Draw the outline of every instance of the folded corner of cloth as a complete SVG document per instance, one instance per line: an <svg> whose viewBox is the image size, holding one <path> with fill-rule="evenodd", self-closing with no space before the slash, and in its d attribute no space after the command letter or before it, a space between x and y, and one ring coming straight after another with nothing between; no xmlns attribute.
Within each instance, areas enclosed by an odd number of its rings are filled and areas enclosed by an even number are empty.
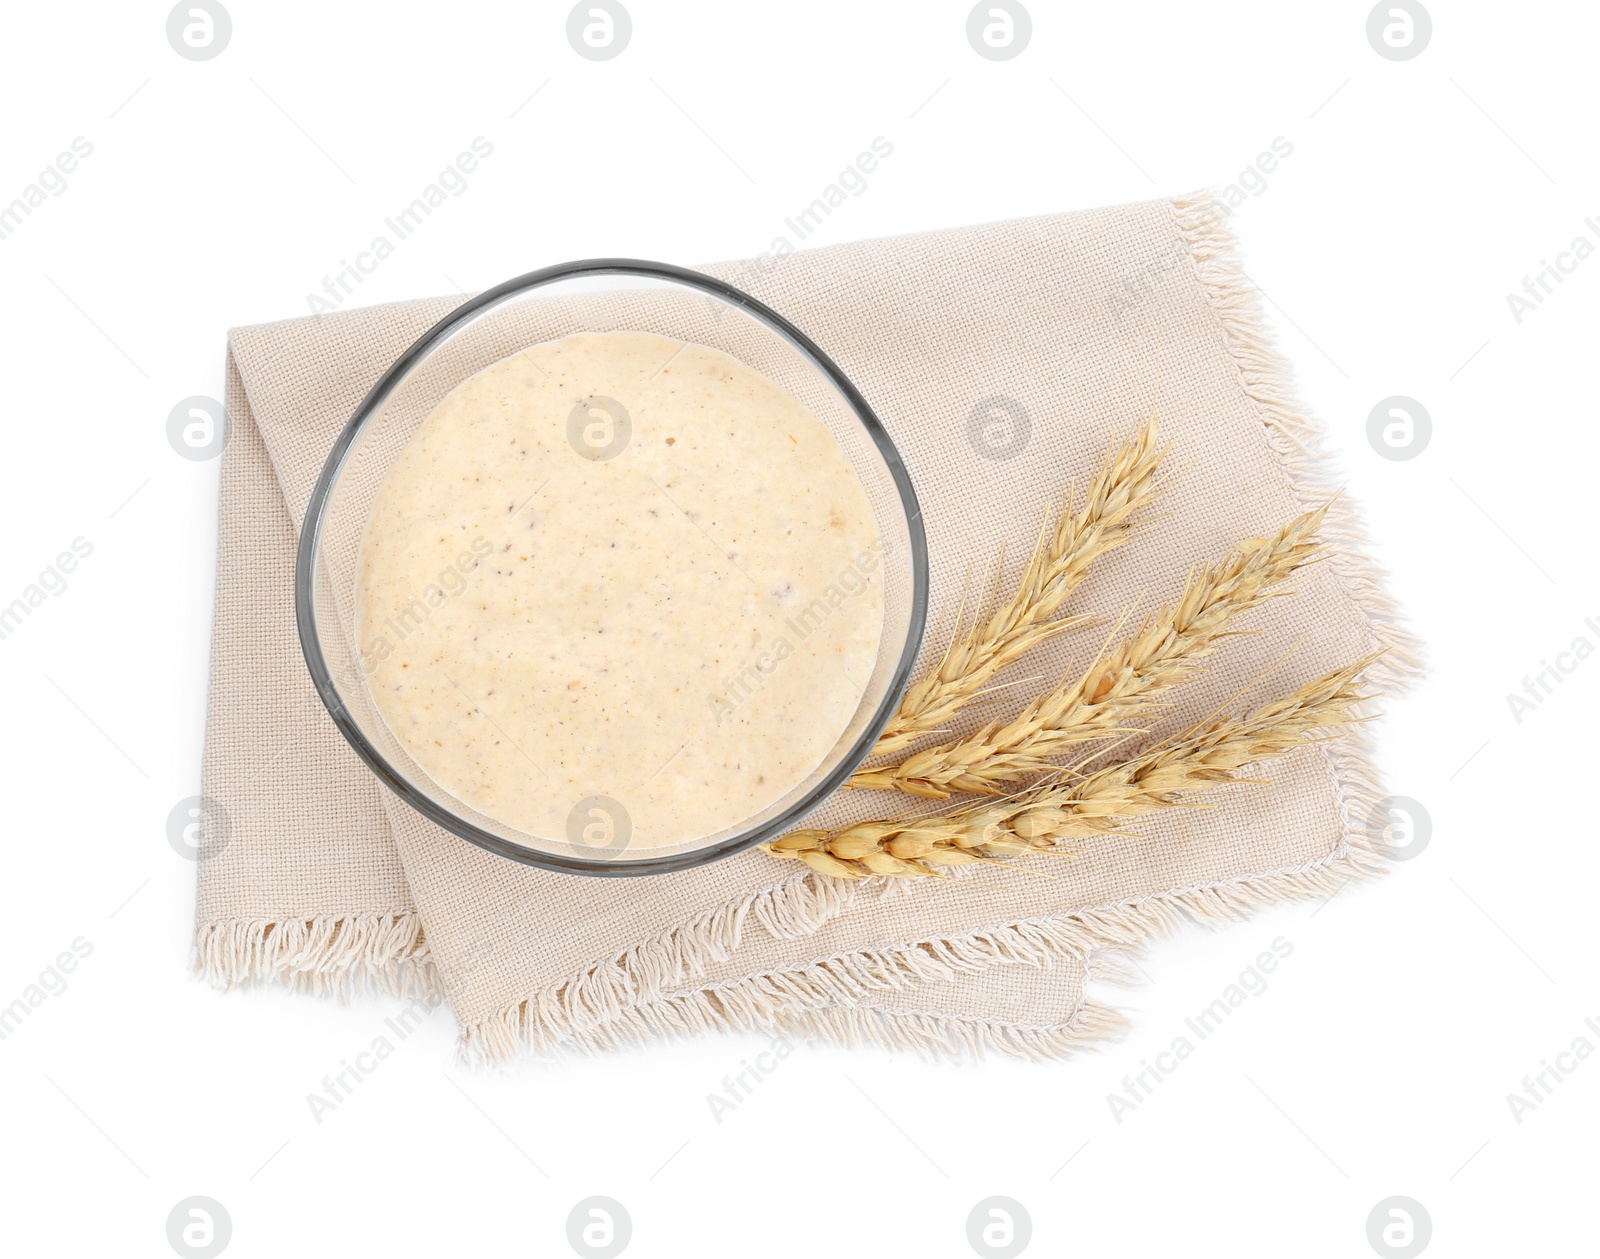
<svg viewBox="0 0 1600 1259"><path fill-rule="evenodd" d="M238 329L230 334L217 587L205 753L196 940L199 970L223 985L270 980L329 994L374 987L453 1007L468 1058L608 1046L668 1034L735 1028L959 1054L987 1051L1054 1058L1117 1033L1121 1016L1088 996L1090 979L1120 979L1145 942L1187 919L1228 920L1283 899L1323 895L1383 867L1382 790L1356 730L1261 765L1267 786L1231 788L1208 810L1169 810L1140 819L1139 834L1102 834L1047 872L989 866L939 879L840 881L754 851L690 872L637 880L585 879L523 867L476 849L413 813L362 765L328 720L300 658L293 609L294 555L301 515L334 438L374 381L457 301L430 299ZM1239 266L1225 215L1204 195L815 249L757 266L732 262L703 269L742 286L817 340L870 401L908 463L927 522L932 593L925 656L937 659L957 617L968 574L999 555L1028 555L1039 520L1072 479L1091 473L1107 445L1170 399L1161 424L1180 472L1134 554L1111 555L1074 596L1084 612L1106 617L1175 597L1191 567L1331 497L1322 532L1332 555L1298 576L1293 596L1252 611L1254 634L1232 639L1173 705L1175 719L1204 718L1267 671L1291 686L1377 650L1385 653L1368 677L1393 690L1417 670L1417 651L1363 551L1353 506L1337 485L1263 326L1256 296ZM1027 449L1003 463L980 457L968 439L971 418L996 397L1016 401L1031 418ZM880 792L854 791L825 802L810 825L845 825L886 807ZM1042 671L1067 662L1045 645Z"/></svg>

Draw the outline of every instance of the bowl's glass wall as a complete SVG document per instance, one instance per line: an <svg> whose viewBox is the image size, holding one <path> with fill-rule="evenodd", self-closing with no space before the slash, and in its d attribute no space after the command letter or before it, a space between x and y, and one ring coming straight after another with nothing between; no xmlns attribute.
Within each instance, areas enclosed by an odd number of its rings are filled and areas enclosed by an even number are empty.
<svg viewBox="0 0 1600 1259"><path fill-rule="evenodd" d="M362 424L336 470L321 513L311 593L315 637L349 725L411 790L435 803L453 829L471 839L473 828L497 838L535 865L543 855L563 867L594 862L622 868L699 851L721 853L742 836L753 842L812 802L824 783L882 722L897 694L921 629L920 530L907 519L914 502L894 476L893 453L886 456L851 401L807 351L762 316L737 302L677 281L647 276L608 274L564 278L507 296L456 325L403 375ZM482 814L435 783L392 734L373 702L355 640L355 585L362 538L374 499L393 461L440 401L468 376L528 346L584 331L637 330L712 346L752 367L801 400L835 437L866 491L881 539L884 622L876 666L862 684L858 705L835 745L811 774L756 817L674 848L598 850L560 835L530 835Z"/></svg>

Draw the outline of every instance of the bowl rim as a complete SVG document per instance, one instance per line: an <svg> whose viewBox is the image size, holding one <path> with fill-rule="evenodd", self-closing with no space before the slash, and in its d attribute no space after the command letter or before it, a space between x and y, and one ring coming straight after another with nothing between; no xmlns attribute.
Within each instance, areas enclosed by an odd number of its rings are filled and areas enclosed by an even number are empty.
<svg viewBox="0 0 1600 1259"><path fill-rule="evenodd" d="M816 343L789 320L748 293L714 276L671 264L628 258L596 258L557 264L523 274L472 297L439 320L399 356L364 397L334 441L308 501L297 549L295 571L296 624L302 652L315 687L337 730L378 779L413 809L444 829L486 851L524 865L571 874L605 877L638 877L670 873L701 867L748 849L782 832L833 793L864 761L901 700L924 635L929 594L929 569L925 527L914 485L900 453L872 407L850 379ZM318 640L315 619L315 567L328 500L357 436L405 375L460 326L508 298L560 280L599 275L630 275L679 283L744 307L795 344L844 396L884 460L899 495L909 537L912 582L911 605L906 640L878 710L834 769L801 799L767 822L704 848L627 862L564 856L531 850L477 826L418 790L367 739L348 711Z"/></svg>

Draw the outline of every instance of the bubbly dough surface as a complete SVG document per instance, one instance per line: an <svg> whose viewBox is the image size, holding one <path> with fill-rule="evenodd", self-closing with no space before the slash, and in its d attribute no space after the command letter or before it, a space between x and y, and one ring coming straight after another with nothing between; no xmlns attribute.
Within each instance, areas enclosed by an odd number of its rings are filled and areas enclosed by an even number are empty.
<svg viewBox="0 0 1600 1259"><path fill-rule="evenodd" d="M883 619L880 542L865 491L833 436L797 399L723 352L642 332L584 333L530 347L469 377L442 401L397 458L377 495L360 554L356 607L361 655L376 705L400 743L437 783L478 810L526 833L618 852L677 845L739 825L785 794L816 768L848 725L875 665Z"/></svg>

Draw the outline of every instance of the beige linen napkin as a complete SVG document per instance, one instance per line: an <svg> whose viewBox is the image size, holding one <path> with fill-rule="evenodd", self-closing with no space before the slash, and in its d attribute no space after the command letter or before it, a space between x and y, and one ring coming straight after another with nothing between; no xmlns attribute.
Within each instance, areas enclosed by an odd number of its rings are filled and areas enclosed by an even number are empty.
<svg viewBox="0 0 1600 1259"><path fill-rule="evenodd" d="M1262 768L1270 786L1226 792L1215 809L1141 819L1137 834L1086 841L1079 860L1032 859L1044 874L986 867L940 881L839 883L755 851L685 874L630 880L588 879L528 869L482 852L422 819L377 783L342 742L312 691L293 631L292 552L308 495L336 433L382 370L459 299L434 299L234 330L230 343L217 602L205 760L197 939L200 968L223 983L271 979L326 992L373 984L403 992L440 988L458 1016L466 1052L503 1058L526 1046L599 1045L657 1034L736 1026L930 1048L1056 1055L1117 1028L1116 1012L1087 998L1087 981L1121 974L1119 960L1186 916L1225 918L1277 900L1326 892L1382 865L1371 823L1382 797L1355 737L1302 750ZM933 591L924 657L943 649L963 596L988 585L1003 547L1002 581L1013 580L1049 505L1156 406L1172 444L1166 493L1147 533L1100 563L1073 606L1111 621L1171 601L1190 568L1326 499L1333 487L1272 350L1220 214L1201 196L869 242L705 269L750 291L805 329L860 387L909 464L926 517ZM1391 689L1414 668L1409 642L1363 556L1349 502L1339 500L1324 530L1336 552L1252 618L1201 679L1179 690L1170 721L1195 720L1242 691L1254 703L1381 646L1391 650L1372 676ZM1049 678L1098 649L1095 633L1060 641L1015 668L1015 679ZM856 791L828 800L807 824L833 824L903 808L905 800ZM998 407L1026 419L1020 451L1002 459L980 434Z"/></svg>

